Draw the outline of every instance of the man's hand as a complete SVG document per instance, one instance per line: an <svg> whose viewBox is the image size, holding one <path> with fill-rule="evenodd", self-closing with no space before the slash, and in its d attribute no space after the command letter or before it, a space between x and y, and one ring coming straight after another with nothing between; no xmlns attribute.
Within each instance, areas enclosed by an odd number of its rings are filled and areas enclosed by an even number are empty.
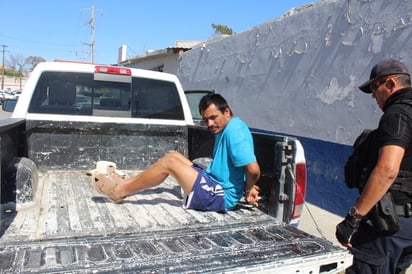
<svg viewBox="0 0 412 274"><path fill-rule="evenodd" d="M258 206L258 202L260 198L259 195L260 188L256 185L255 185L249 189L246 189L245 192L245 198L246 200L249 204L257 207Z"/></svg>
<svg viewBox="0 0 412 274"><path fill-rule="evenodd" d="M348 247L353 247L350 243L352 237L354 233L356 233L360 224L361 220L360 218L358 219L353 217L348 214L344 220L336 226L336 232L335 234L337 239L343 246Z"/></svg>

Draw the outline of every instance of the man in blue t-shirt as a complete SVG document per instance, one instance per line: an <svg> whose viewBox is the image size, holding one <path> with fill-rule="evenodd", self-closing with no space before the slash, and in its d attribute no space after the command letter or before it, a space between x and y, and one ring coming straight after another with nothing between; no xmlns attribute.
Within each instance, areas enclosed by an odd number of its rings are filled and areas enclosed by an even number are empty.
<svg viewBox="0 0 412 274"><path fill-rule="evenodd" d="M175 178L182 188L185 195L184 208L206 211L226 212L233 209L244 195L247 202L258 207L259 189L256 183L260 176L260 168L256 160L251 132L243 121L237 117L233 117L233 114L226 100L219 94L210 94L204 96L199 103L199 111L203 118L204 123L215 136L215 143L213 153L213 160L205 170L195 165L183 155L177 152L170 152L137 176L126 179L120 178L113 170L107 174L94 174L92 180L94 187L101 193L107 196L112 202L119 203L129 195L157 185L164 181L169 175Z"/></svg>

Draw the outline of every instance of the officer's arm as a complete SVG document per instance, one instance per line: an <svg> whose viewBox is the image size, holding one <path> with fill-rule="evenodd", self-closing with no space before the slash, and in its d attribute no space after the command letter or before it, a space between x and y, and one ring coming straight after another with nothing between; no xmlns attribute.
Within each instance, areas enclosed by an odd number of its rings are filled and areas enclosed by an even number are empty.
<svg viewBox="0 0 412 274"><path fill-rule="evenodd" d="M359 214L366 215L372 208L383 196L389 189L396 178L400 169L400 165L404 155L405 150L402 147L394 145L388 145L382 147L379 152L378 162L373 170L363 191L355 206L358 210Z"/></svg>

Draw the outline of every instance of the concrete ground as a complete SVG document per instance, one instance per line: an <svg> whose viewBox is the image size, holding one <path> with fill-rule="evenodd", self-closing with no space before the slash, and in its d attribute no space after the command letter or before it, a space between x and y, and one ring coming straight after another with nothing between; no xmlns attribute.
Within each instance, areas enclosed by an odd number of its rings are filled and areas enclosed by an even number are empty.
<svg viewBox="0 0 412 274"><path fill-rule="evenodd" d="M335 234L335 229L337 224L344 219L340 216L336 215L314 205L309 203L305 203L305 205L300 222L298 228L310 234L318 237L327 239L335 245L341 246L336 239Z"/></svg>

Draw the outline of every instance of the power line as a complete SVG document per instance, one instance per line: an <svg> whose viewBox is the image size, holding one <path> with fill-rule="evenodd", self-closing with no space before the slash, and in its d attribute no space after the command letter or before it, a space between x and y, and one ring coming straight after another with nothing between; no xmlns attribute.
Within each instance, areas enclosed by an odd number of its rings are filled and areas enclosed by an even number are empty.
<svg viewBox="0 0 412 274"><path fill-rule="evenodd" d="M90 44L86 44L90 46L91 63L94 63L94 42L95 44L94 37L95 20L94 17L95 11L103 13L103 10L99 9L95 9L93 5L90 9L88 8L82 8L81 11L86 10L90 10L91 12L91 16L89 22L89 23L91 27L91 40Z"/></svg>

